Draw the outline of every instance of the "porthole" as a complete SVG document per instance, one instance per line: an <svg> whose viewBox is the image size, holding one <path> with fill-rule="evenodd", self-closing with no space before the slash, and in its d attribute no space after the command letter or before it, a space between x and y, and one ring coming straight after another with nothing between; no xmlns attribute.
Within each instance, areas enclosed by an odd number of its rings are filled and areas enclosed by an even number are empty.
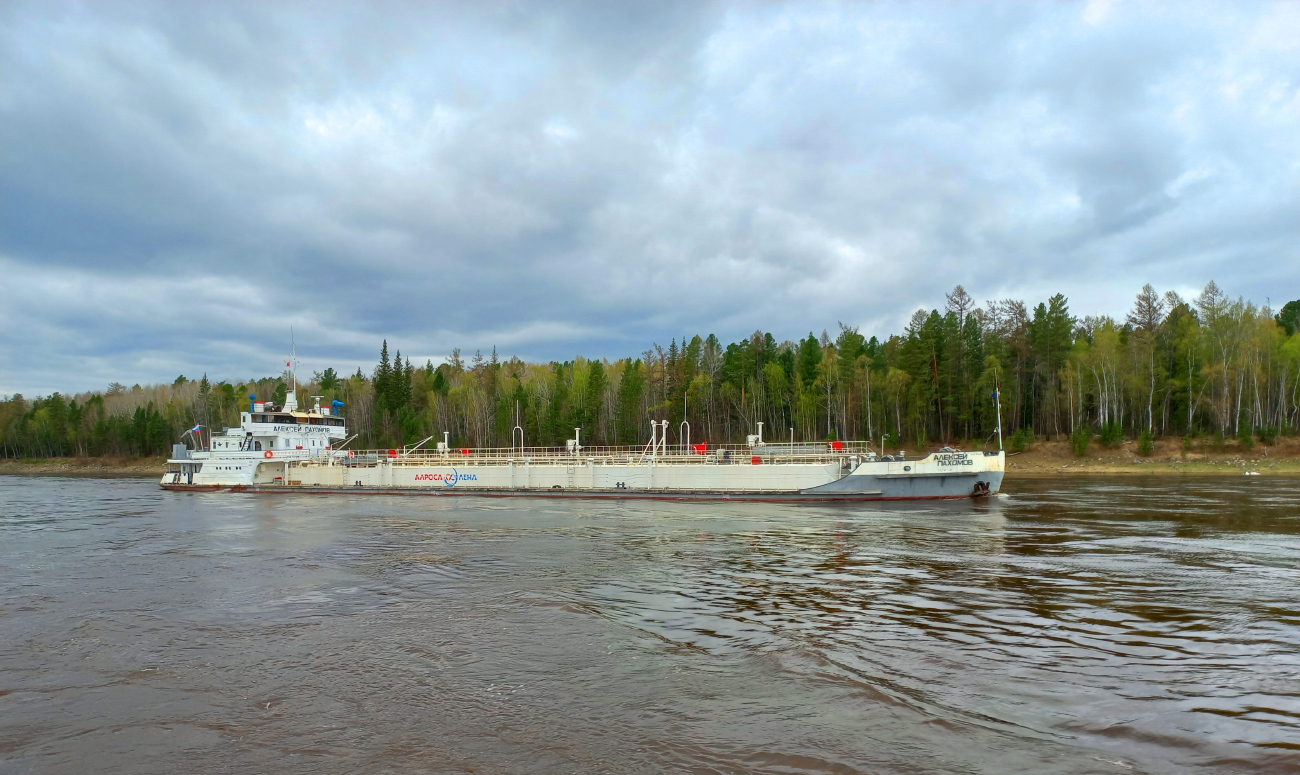
<svg viewBox="0 0 1300 775"><path fill-rule="evenodd" d="M911 470L911 466L904 466L904 471L906 472L910 472Z"/></svg>

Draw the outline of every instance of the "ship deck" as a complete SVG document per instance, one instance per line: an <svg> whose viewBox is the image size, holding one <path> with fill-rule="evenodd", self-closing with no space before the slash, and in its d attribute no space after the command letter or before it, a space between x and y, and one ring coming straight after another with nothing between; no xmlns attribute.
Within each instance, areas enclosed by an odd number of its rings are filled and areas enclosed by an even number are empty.
<svg viewBox="0 0 1300 775"><path fill-rule="evenodd" d="M329 459L348 465L364 466L380 463L396 466L490 465L513 463L567 465L581 464L612 465L643 465L652 461L656 465L783 464L822 464L836 462L855 457L863 459L876 455L868 442L814 442L791 444L763 444L753 447L742 445L700 445L659 447L656 451L647 446L597 446L572 449L549 447L516 447L488 448L335 450L318 456L301 458L305 462Z"/></svg>

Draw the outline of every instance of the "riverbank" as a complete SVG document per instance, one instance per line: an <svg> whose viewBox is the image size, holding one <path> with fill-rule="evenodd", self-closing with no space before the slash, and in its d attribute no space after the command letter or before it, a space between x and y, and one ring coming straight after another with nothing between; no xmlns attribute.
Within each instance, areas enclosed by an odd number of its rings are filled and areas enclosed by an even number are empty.
<svg viewBox="0 0 1300 775"><path fill-rule="evenodd" d="M1181 437L1156 441L1153 453L1148 456L1137 455L1137 441L1128 441L1114 449L1091 444L1085 456L1076 457L1068 441L1039 441L1022 454L1008 453L1007 476L1048 476L1084 474L1125 475L1189 474L1234 475L1239 476L1252 472L1262 475L1300 475L1300 439L1278 438L1275 444L1266 446L1257 442L1251 448L1243 449L1233 440L1218 450L1208 441L1193 441L1185 451Z"/></svg>
<svg viewBox="0 0 1300 775"><path fill-rule="evenodd" d="M12 459L0 459L0 475L88 476L134 476L159 478L167 462L164 457L130 458L104 457L82 457L78 458Z"/></svg>

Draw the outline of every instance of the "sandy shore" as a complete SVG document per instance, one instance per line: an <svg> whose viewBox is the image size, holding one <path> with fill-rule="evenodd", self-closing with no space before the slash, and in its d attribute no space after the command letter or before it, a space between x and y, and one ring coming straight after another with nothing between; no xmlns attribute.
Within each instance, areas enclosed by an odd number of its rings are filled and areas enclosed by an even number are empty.
<svg viewBox="0 0 1300 775"><path fill-rule="evenodd" d="M1144 457L1137 454L1137 442L1129 441L1114 450L1093 443L1084 457L1076 457L1067 442L1038 442L1022 454L1008 453L1007 470L1008 477L1090 474L1115 475L1193 474L1232 475L1240 476L1252 471L1261 475L1300 475L1300 439L1278 439L1275 445L1266 446L1257 442L1251 449L1240 449L1234 441L1217 451L1208 443L1194 443L1184 452L1181 438L1157 441L1153 454Z"/></svg>
<svg viewBox="0 0 1300 775"><path fill-rule="evenodd" d="M160 478L164 469L166 461L163 457L136 458L88 457L84 458L22 459L0 459L0 475L94 476L134 476Z"/></svg>

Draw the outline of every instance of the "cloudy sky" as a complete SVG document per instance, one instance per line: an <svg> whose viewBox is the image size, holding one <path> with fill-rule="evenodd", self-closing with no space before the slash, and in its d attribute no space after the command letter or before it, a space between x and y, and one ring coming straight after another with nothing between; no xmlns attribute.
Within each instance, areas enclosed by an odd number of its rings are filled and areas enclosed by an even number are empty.
<svg viewBox="0 0 1300 775"><path fill-rule="evenodd" d="M420 361L480 348L531 359L638 355L650 342L710 331L729 342L759 328L789 339L844 322L880 336L900 330L914 309L937 306L958 282L978 300L1068 295L1073 312L1123 314L1143 282L1190 295L1212 278L1231 294L1279 306L1300 292L1300 4L1154 3L560 3L41 3L0 2L0 393L43 394L200 375L236 379L276 372L293 329L305 369L371 367L381 338Z"/></svg>

